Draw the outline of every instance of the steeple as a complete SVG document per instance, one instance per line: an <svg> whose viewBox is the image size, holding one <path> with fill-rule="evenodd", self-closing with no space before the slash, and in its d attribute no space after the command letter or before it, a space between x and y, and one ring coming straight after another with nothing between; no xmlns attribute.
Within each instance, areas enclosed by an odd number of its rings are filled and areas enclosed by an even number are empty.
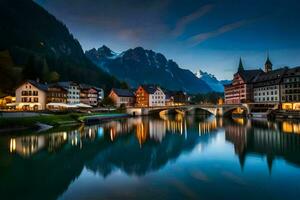
<svg viewBox="0 0 300 200"><path fill-rule="evenodd" d="M238 71L243 71L244 69L242 62L242 61L241 57L240 57L238 69Z"/></svg>
<svg viewBox="0 0 300 200"><path fill-rule="evenodd" d="M267 59L265 63L265 72L269 72L272 71L272 62L270 61L269 54L267 55Z"/></svg>

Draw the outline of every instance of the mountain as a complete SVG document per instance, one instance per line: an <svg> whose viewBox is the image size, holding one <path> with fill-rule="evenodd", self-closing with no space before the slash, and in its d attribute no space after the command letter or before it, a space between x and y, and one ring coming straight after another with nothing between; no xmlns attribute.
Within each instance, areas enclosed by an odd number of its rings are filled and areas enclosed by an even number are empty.
<svg viewBox="0 0 300 200"><path fill-rule="evenodd" d="M4 66L7 68L16 66L21 67L21 77L15 77L19 80L40 78L43 81L54 81L58 79L63 80L72 80L84 83L92 84L103 87L107 86L110 87L116 86L120 83L116 79L106 73L86 58L80 44L69 31L66 26L37 4L31 0L0 0L0 51L3 51L6 57L7 51L12 58L14 66ZM1 88L3 85L1 84L0 90L6 90L7 88ZM20 82L15 82L14 85L15 86ZM3 78L1 74L0 79Z"/></svg>
<svg viewBox="0 0 300 200"><path fill-rule="evenodd" d="M151 50L146 50L141 47L137 47L123 52L120 54L115 53L106 46L102 46L101 48L95 49L95 48L85 52L85 55L95 64L102 69L121 80L125 81L132 87L136 87L140 84L157 84L164 88L171 90L182 90L191 93L203 93L212 91L208 85L203 80L199 79L189 70L180 68L177 63L171 60L167 60L163 54L155 52Z"/></svg>
<svg viewBox="0 0 300 200"><path fill-rule="evenodd" d="M227 80L222 80L220 81L213 75L206 72L204 72L200 70L198 70L197 72L196 70L195 76L206 83L208 85L209 85L212 90L216 92L224 92L224 84L228 84L231 82Z"/></svg>

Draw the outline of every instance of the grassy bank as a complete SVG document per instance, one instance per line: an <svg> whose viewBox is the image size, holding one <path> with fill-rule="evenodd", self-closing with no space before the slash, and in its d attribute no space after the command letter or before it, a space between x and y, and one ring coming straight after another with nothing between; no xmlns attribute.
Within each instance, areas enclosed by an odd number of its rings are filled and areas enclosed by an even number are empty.
<svg viewBox="0 0 300 200"><path fill-rule="evenodd" d="M56 126L66 124L79 123L78 118L83 115L81 114L74 113L70 114L66 114L54 115L56 114L50 115L44 115L31 117L15 118L0 118L0 128L4 128L15 127L19 126L20 127L31 127L35 125L38 122L46 124L53 126Z"/></svg>
<svg viewBox="0 0 300 200"><path fill-rule="evenodd" d="M0 118L0 129L14 128L17 127L26 127L31 128L29 127L34 127L37 122L50 125L55 127L57 126L64 125L77 124L82 123L82 122L86 117L97 116L104 116L102 117L117 115L116 113L94 113L90 114L82 113L70 113L66 114L56 114L44 115L31 117L5 118Z"/></svg>

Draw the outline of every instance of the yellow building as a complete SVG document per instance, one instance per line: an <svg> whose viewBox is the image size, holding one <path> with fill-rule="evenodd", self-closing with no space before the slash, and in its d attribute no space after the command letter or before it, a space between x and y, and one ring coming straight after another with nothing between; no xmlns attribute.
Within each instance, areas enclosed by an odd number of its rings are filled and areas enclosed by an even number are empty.
<svg viewBox="0 0 300 200"><path fill-rule="evenodd" d="M16 97L12 96L6 96L2 98L0 98L0 109L10 109L15 107Z"/></svg>

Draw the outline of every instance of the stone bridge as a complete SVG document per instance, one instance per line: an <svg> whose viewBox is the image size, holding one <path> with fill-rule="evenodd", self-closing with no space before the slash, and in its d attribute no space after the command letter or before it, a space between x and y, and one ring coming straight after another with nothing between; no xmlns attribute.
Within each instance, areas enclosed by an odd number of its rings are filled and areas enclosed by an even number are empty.
<svg viewBox="0 0 300 200"><path fill-rule="evenodd" d="M148 115L156 113L160 113L162 112L167 113L171 111L176 112L181 114L185 114L187 112L191 112L197 109L204 110L214 115L215 116L226 116L227 114L231 114L232 111L238 108L242 109L243 110L248 114L250 113L250 109L248 104L239 104L221 105L201 104L197 104L199 105L190 105L174 106L154 107L145 107L141 108L139 107L135 107L127 108L127 112L128 114L136 116L141 115Z"/></svg>

